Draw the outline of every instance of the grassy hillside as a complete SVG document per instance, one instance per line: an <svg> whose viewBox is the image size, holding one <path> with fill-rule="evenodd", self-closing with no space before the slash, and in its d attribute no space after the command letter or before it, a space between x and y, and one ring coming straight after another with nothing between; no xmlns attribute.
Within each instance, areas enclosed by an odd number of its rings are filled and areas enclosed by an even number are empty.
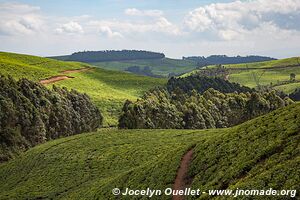
<svg viewBox="0 0 300 200"><path fill-rule="evenodd" d="M101 110L104 116L104 125L116 125L118 116L123 104L126 99L135 100L145 91L156 86L167 83L165 79L161 79L141 76L123 72L110 71L103 69L95 68L91 70L68 74L74 78L54 83L60 86L64 86L71 89L71 88L88 94ZM33 56L1 52L0 53L0 74L6 75L10 75L17 79L25 77L31 80L38 81L49 77L58 75L63 71L67 70L84 68L93 66L85 63L67 62Z"/></svg>
<svg viewBox="0 0 300 200"><path fill-rule="evenodd" d="M19 157L6 163L0 164L0 199L116 199L111 193L112 189L117 187L123 190L127 187L134 189L164 189L168 187L172 187L181 158L190 148L194 149L193 159L189 168L189 174L192 181L191 187L206 191L210 189L242 188L261 189L299 189L299 179L300 149L299 143L300 117L300 104L294 104L287 107L229 129L197 130L127 130L105 129L95 133L83 134L48 142L31 149ZM153 197L153 199L172 199L168 196ZM202 195L200 198L213 199ZM121 199L133 199L127 196ZM189 197L194 200L197 197ZM267 197L259 197L264 200ZM137 197L146 199L146 197Z"/></svg>
<svg viewBox="0 0 300 200"><path fill-rule="evenodd" d="M250 68L269 68L280 67L284 67L294 65L298 65L300 61L299 57L294 57L290 58L282 59L269 61L259 62L247 63L237 64L233 64L223 65L227 68L246 68L247 66ZM214 66L210 66L208 67L212 67Z"/></svg>
<svg viewBox="0 0 300 200"><path fill-rule="evenodd" d="M80 92L84 92L88 94L100 109L104 116L104 125L116 125L118 117L125 100L127 99L131 100L135 100L140 97L143 93L153 87L165 84L167 80L158 78L154 78L142 76L138 76L133 74L121 72L105 70L101 69L96 69L82 73L77 73L69 74L75 78L62 81L56 83L56 85L75 89Z"/></svg>
<svg viewBox="0 0 300 200"><path fill-rule="evenodd" d="M120 61L104 62L90 63L92 64L99 67L106 69L124 71L129 67L136 66L144 67L147 66L151 67L153 74L165 76L168 76L170 72L171 73L179 74L187 72L192 70L196 68L196 64L192 61L176 59L166 58L162 58L164 59L150 59L138 60Z"/></svg>
<svg viewBox="0 0 300 200"><path fill-rule="evenodd" d="M295 90L299 86L300 78L300 67L298 61L300 62L300 59L296 57L292 58L262 62L248 63L243 64L223 65L230 70L229 81L236 82L249 87L256 87L257 85L255 80L253 76L256 76L259 80L260 85L271 85L269 84L275 85L274 88L282 90L285 92L289 93ZM296 76L296 83L285 83L290 80L290 74L295 72ZM195 73L200 70L195 70L188 73L182 76L188 76ZM206 68L214 68L217 66L209 66Z"/></svg>
<svg viewBox="0 0 300 200"><path fill-rule="evenodd" d="M59 61L51 59L28 55L18 54L12 53L0 52L0 73L3 75L10 75L17 79L25 77L32 80L37 81L49 77L54 76L65 70L76 69L87 67L91 66L85 63L71 62L67 62Z"/></svg>

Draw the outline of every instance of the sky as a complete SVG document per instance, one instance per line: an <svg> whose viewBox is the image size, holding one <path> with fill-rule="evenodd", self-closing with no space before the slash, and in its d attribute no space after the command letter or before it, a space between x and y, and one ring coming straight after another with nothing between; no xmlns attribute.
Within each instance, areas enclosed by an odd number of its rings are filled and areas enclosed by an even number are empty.
<svg viewBox="0 0 300 200"><path fill-rule="evenodd" d="M86 50L110 50L133 49L146 50L165 53L167 57L178 58L185 56L204 56L220 54L225 55L260 55L281 58L296 56L300 56L300 0L242 0L238 1L228 0L88 0L18 0L14 1L0 0L0 51L15 52L43 56L64 55Z"/></svg>

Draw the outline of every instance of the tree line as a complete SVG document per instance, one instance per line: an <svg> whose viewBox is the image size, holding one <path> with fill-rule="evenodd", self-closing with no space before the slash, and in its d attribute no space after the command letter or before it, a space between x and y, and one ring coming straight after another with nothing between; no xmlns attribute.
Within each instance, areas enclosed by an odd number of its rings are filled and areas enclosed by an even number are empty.
<svg viewBox="0 0 300 200"><path fill-rule="evenodd" d="M66 58L63 59L66 60L72 61L87 62L94 62L113 61L134 60L143 59L160 59L165 57L166 56L162 53L153 52L140 50L107 50L105 51L90 51L76 52L72 54Z"/></svg>
<svg viewBox="0 0 300 200"><path fill-rule="evenodd" d="M182 82L180 87L164 87L156 88L147 92L143 97L135 102L127 100L123 106L122 113L119 119L119 128L138 129L198 129L221 128L230 127L239 124L256 117L267 113L276 109L293 103L292 99L279 97L275 91L265 92L248 91L242 92L228 90L224 88L222 93L215 88L221 88L221 86L214 88L204 89L197 87L192 88L192 86L184 87ZM214 82L220 79L210 79ZM226 93L227 90L232 93ZM190 83L186 82L187 86ZM182 79L177 80L182 81Z"/></svg>
<svg viewBox="0 0 300 200"><path fill-rule="evenodd" d="M234 56L232 57L224 55L212 55L207 57L201 56L197 56L183 57L184 60L190 60L196 62L198 66L202 67L205 66L209 65L228 64L237 64L242 63L259 62L266 61L275 60L274 58L262 56L257 56L253 55L249 56L242 57L244 56Z"/></svg>
<svg viewBox="0 0 300 200"><path fill-rule="evenodd" d="M168 80L167 87L168 91L170 92L174 91L177 87L185 92L190 92L193 90L195 90L201 94L210 88L212 88L219 91L224 93L241 92L245 93L246 92L252 92L255 90L245 86L241 86L240 84L236 83L232 83L219 77L212 77L204 76L200 74L195 74L197 75L193 75L185 77L181 77L177 78L173 77Z"/></svg>
<svg viewBox="0 0 300 200"><path fill-rule="evenodd" d="M102 125L103 118L98 108L94 105L86 94L81 94L74 90L69 91L65 88L60 88L55 86L50 90L38 83L33 82L26 79L15 80L11 77L0 76L0 161L4 161L14 156L14 154L46 141L57 138L87 132L94 131Z"/></svg>

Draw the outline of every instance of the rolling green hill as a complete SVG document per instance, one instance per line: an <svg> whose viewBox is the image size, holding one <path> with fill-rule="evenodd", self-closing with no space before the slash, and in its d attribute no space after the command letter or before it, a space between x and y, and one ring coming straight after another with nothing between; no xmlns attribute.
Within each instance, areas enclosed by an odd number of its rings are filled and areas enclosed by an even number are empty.
<svg viewBox="0 0 300 200"><path fill-rule="evenodd" d="M120 72L96 68L91 65L84 63L59 61L51 59L19 54L0 52L0 74L9 75L17 79L24 77L32 80L37 81L62 74L62 71L80 69L89 67L92 70L69 73L72 78L54 83L57 85L66 87L70 89L75 89L80 92L87 93L102 112L104 117L104 125L108 126L117 124L117 119L124 102L126 99L135 100L146 91L153 87L165 84L167 80L159 78L154 78L142 76L138 76L130 73Z"/></svg>
<svg viewBox="0 0 300 200"><path fill-rule="evenodd" d="M120 51L116 50L106 51L91 51L77 52L70 55L49 57L51 58L64 61L78 61L88 63L98 67L111 70L124 71L131 67L140 67L142 71L143 67L149 67L153 75L146 73L143 75L152 76L164 76L166 77L170 75L179 74L185 73L194 69L197 67L197 62L192 60L176 59L166 58L163 53L159 53L146 51L134 50L122 50Z"/></svg>
<svg viewBox="0 0 300 200"><path fill-rule="evenodd" d="M257 85L254 76L258 79L260 85L268 85L272 84L275 89L283 90L285 92L290 93L300 86L300 67L299 63L300 61L299 57L295 57L291 58L262 62L248 63L242 64L224 65L226 69L229 69L229 81L236 82L249 87L256 87ZM296 77L295 82L289 82L291 73L295 73ZM200 70L195 70L188 73L182 76L187 76L196 73ZM207 67L208 69L217 67L212 65Z"/></svg>
<svg viewBox="0 0 300 200"><path fill-rule="evenodd" d="M112 189L117 187L124 191L126 187L133 189L164 189L173 185L177 170L181 161L181 157L190 149L194 151L192 161L189 167L189 176L192 188L207 191L211 189L278 189L299 190L299 181L300 147L299 143L300 117L300 104L293 104L235 127L226 129L198 130L127 130L103 129L95 133L83 134L56 140L34 147L19 157L6 163L0 164L0 199L94 199L117 199L111 193ZM171 199L170 196L153 197L153 199ZM210 199L214 198L203 195L199 199ZM228 197L215 196L216 199L227 199ZM134 197L128 196L119 199L131 199ZM255 199L266 199L265 195ZM139 196L139 200L148 198ZM189 197L193 199L198 197Z"/></svg>
<svg viewBox="0 0 300 200"><path fill-rule="evenodd" d="M17 79L25 77L32 80L37 81L53 76L57 75L61 72L65 70L76 69L88 67L91 65L75 62L67 62L59 61L51 59L28 55L18 54L12 53L0 52L0 73L3 75L10 75Z"/></svg>
<svg viewBox="0 0 300 200"><path fill-rule="evenodd" d="M290 58L282 59L269 61L259 62L248 63L236 64L231 64L223 65L227 68L247 68L245 67L252 68L267 68L282 67L286 67L294 65L299 65L300 60L299 57L294 57ZM215 67L213 66L208 66L211 67Z"/></svg>
<svg viewBox="0 0 300 200"><path fill-rule="evenodd" d="M144 67L149 66L151 69L153 74L164 76L168 76L170 73L181 74L192 70L196 68L197 67L195 63L196 62L185 60L166 58L162 58L164 59L148 59L140 60L118 61L104 62L90 63L93 65L97 66L101 68L113 70L124 71L129 67L136 66Z"/></svg>

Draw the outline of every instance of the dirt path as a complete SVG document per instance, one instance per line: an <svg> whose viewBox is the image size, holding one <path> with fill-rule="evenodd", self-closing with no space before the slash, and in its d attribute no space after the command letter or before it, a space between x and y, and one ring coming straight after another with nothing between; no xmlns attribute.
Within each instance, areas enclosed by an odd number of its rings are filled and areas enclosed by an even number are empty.
<svg viewBox="0 0 300 200"><path fill-rule="evenodd" d="M57 82L62 80L74 78L74 77L62 75L58 75L58 76L49 77L49 78L41 80L38 82L44 85Z"/></svg>
<svg viewBox="0 0 300 200"><path fill-rule="evenodd" d="M190 185L192 180L188 177L188 169L190 164L192 160L193 153L193 149L190 149L182 158L180 166L177 172L177 175L173 186L173 190L181 190L186 188ZM176 195L174 195L172 199L173 200L184 200L185 198L184 196Z"/></svg>
<svg viewBox="0 0 300 200"><path fill-rule="evenodd" d="M57 82L60 81L68 79L75 78L75 77L63 75L56 75L58 76L53 76L39 81L39 83L40 83L44 85ZM92 68L88 67L87 68L75 69L62 71L61 74L65 74L81 72L92 70Z"/></svg>

